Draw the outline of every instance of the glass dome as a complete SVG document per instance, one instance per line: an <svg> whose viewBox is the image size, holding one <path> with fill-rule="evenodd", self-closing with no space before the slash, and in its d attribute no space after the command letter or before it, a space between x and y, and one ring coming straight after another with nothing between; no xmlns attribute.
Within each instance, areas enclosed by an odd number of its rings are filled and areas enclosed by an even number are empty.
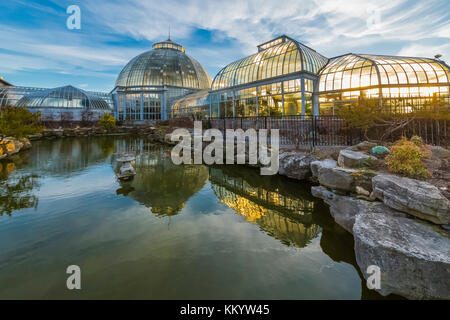
<svg viewBox="0 0 450 320"><path fill-rule="evenodd" d="M212 89L217 90L285 75L297 72L308 72L316 75L321 68L328 62L327 58L318 53L314 50L286 36L285 35L258 46L259 52L255 54L232 63L225 67L218 73L213 82Z"/></svg>
<svg viewBox="0 0 450 320"><path fill-rule="evenodd" d="M145 52L132 59L123 69L119 75L116 82L116 87L121 88L133 87L134 88L160 86L170 86L197 89L205 89L210 88L211 83L211 79L209 75L199 62L185 53L186 48L169 40L153 44L153 50Z"/></svg>
<svg viewBox="0 0 450 320"><path fill-rule="evenodd" d="M103 97L74 87L69 85L69 86L60 87L52 89L41 90L29 93L18 100L16 105L20 107L51 108L72 108L95 109L107 110L112 108Z"/></svg>

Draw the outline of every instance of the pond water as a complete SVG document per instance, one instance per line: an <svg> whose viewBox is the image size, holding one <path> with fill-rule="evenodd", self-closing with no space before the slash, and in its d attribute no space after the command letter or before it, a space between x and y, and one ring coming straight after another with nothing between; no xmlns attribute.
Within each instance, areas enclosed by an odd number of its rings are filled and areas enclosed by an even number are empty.
<svg viewBox="0 0 450 320"><path fill-rule="evenodd" d="M310 195L310 186L277 176L259 176L259 170L244 167L226 166L211 167L195 165L176 166L171 163L170 149L141 139L128 137L102 137L98 138L75 138L34 142L31 150L19 154L11 161L0 162L0 299L26 298L55 299L99 298L104 299L374 299L383 297L367 289L355 261L352 236L333 222L326 204ZM136 176L131 182L117 182L115 175L117 152L136 152ZM67 290L66 285L66 267L77 264L81 269L81 290Z"/></svg>

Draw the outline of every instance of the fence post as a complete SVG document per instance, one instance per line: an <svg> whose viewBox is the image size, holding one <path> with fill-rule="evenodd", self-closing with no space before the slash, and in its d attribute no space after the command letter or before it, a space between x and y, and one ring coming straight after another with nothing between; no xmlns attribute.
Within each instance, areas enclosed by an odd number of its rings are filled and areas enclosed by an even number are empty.
<svg viewBox="0 0 450 320"><path fill-rule="evenodd" d="M312 140L312 147L315 147L316 143L316 132L317 128L316 123L316 118L315 120L316 116L314 115L312 115L311 119L312 121L311 126L313 135Z"/></svg>

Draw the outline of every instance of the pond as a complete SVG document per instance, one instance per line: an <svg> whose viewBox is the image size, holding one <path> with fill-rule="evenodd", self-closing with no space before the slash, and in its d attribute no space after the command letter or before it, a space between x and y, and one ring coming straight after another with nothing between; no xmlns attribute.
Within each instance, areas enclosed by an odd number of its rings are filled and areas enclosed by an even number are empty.
<svg viewBox="0 0 450 320"><path fill-rule="evenodd" d="M233 166L173 165L170 158L170 149L139 138L125 137L98 137L94 138L72 138L34 142L31 150L19 154L13 160L0 162L0 299L205 299L377 299L383 297L367 289L355 261L352 236L334 222L326 205L311 196L310 186L278 176L260 176L257 169ZM134 152L137 156L135 166L137 174L131 182L118 182L115 177L116 157L119 152ZM66 267L77 264L81 269L81 290L67 290L66 285Z"/></svg>

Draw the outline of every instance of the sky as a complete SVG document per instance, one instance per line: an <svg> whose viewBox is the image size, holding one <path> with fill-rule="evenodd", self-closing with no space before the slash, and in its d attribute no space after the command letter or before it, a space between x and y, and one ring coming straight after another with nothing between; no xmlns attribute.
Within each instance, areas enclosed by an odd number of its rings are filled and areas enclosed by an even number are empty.
<svg viewBox="0 0 450 320"><path fill-rule="evenodd" d="M353 0L207 0L85 0L81 1L49 0L1 0L0 5L0 76L17 86L56 87L70 84L86 90L108 92L113 89L117 76L129 60L143 52L151 49L153 43L168 39L169 27L172 40L184 46L187 54L199 61L213 78L221 68L234 61L257 52L256 46L280 35L285 34L313 48L327 58L351 52L377 54L430 57L440 54L449 65L450 59L450 0L385 0L369 1ZM69 29L66 22L73 15L66 9L73 4L80 8L80 29Z"/></svg>

